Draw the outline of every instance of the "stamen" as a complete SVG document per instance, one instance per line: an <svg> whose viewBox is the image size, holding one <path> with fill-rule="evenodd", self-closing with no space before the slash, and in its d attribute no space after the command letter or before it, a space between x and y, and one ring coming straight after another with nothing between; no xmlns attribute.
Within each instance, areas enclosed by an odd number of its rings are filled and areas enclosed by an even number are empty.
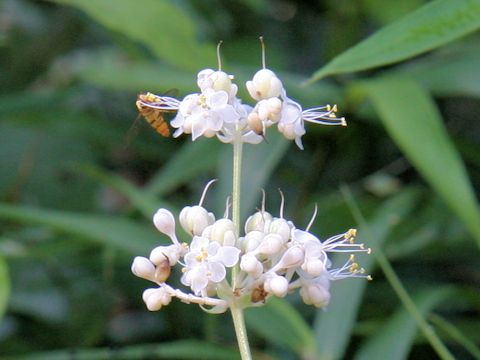
<svg viewBox="0 0 480 360"><path fill-rule="evenodd" d="M265 211L265 205L266 197L265 190L263 189L261 189L262 195L262 199L261 212L264 213Z"/></svg>
<svg viewBox="0 0 480 360"><path fill-rule="evenodd" d="M231 204L231 197L230 194L227 198L225 207L226 206L224 214L224 218L228 219L229 217L229 211Z"/></svg>
<svg viewBox="0 0 480 360"><path fill-rule="evenodd" d="M284 204L285 201L283 192L279 189L277 190L279 191L281 198L280 214L280 218L284 219L283 218Z"/></svg>
<svg viewBox="0 0 480 360"><path fill-rule="evenodd" d="M222 70L222 66L220 54L220 47L223 42L224 41L220 40L217 46L217 56L218 68L220 72Z"/></svg>
<svg viewBox="0 0 480 360"><path fill-rule="evenodd" d="M318 208L317 204L315 203L314 213L313 213L312 217L305 230L305 231L309 232L311 226L312 226L317 214Z"/></svg>
<svg viewBox="0 0 480 360"><path fill-rule="evenodd" d="M260 36L259 39L261 43L262 51L262 66L264 70L266 68L265 55L265 44L263 38L263 36Z"/></svg>
<svg viewBox="0 0 480 360"><path fill-rule="evenodd" d="M202 206L204 200L208 189L210 186L212 184L217 181L217 179L213 179L209 181L205 187L205 188L202 194L199 204L199 206Z"/></svg>

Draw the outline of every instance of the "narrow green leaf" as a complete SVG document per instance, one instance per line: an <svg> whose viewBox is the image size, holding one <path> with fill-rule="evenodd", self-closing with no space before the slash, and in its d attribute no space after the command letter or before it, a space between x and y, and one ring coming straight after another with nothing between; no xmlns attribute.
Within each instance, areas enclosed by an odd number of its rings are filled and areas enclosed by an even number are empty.
<svg viewBox="0 0 480 360"><path fill-rule="evenodd" d="M318 358L325 360L339 359L343 358L365 289L368 283L357 279L336 282L332 284L332 300L326 311L318 311L314 324ZM367 230L362 226L358 232L358 242L363 242L370 246L375 243L381 245L385 241L393 227L411 211L417 197L416 192L409 190L400 193L381 206L376 212L369 224L369 233L372 238L366 238ZM367 256L362 258L361 263L368 273L372 272L374 265L374 256Z"/></svg>
<svg viewBox="0 0 480 360"><path fill-rule="evenodd" d="M4 357L4 360L67 360L71 359L82 360L98 360L123 359L128 360L154 358L158 359L201 360L239 360L240 358L237 350L223 346L206 342L193 340L183 340L175 342L154 344L147 344L114 348L84 349L78 349L72 352L72 349L16 356Z"/></svg>
<svg viewBox="0 0 480 360"><path fill-rule="evenodd" d="M162 236L153 230L153 225L145 224L147 225L137 224L129 220L110 216L59 211L42 209L26 206L19 206L0 203L0 218L26 224L39 224L47 226L59 231L82 237L100 244L105 244L125 251L135 255L148 254L154 246L158 245L162 240Z"/></svg>
<svg viewBox="0 0 480 360"><path fill-rule="evenodd" d="M451 338L461 345L476 359L480 359L480 349L478 345L459 330L456 326L445 319L435 314L430 314L429 319L436 327L444 332Z"/></svg>
<svg viewBox="0 0 480 360"><path fill-rule="evenodd" d="M170 160L150 181L145 190L150 194L161 195L165 194L182 185L187 183L199 174L204 173L214 168L218 161L222 150L229 146L215 140L202 138L192 142L188 141L177 154L174 155Z"/></svg>
<svg viewBox="0 0 480 360"><path fill-rule="evenodd" d="M0 254L0 322L6 310L7 305L10 294L10 279L7 262L6 261L2 254Z"/></svg>
<svg viewBox="0 0 480 360"><path fill-rule="evenodd" d="M394 360L399 360L406 359L411 347L417 331L417 326L416 322L402 306L374 336L368 339L366 343L361 346L355 357L356 360L381 360L385 359ZM437 305L453 295L454 293L452 288L437 288L435 289L425 290L413 297L415 303L420 313L425 316Z"/></svg>
<svg viewBox="0 0 480 360"><path fill-rule="evenodd" d="M480 0L436 0L432 1L396 22L381 29L376 33L333 59L322 68L313 74L309 82L316 81L327 75L346 73L368 69L401 61L438 47L476 30L480 27Z"/></svg>
<svg viewBox="0 0 480 360"><path fill-rule="evenodd" d="M393 78L369 82L365 87L389 134L417 169L463 222L480 246L480 212L469 179L462 161L443 125L441 116L430 96L416 83L407 79L397 79Z"/></svg>
<svg viewBox="0 0 480 360"><path fill-rule="evenodd" d="M315 347L315 340L312 332L309 326L292 305L281 299L271 298L265 307L247 309L245 313L246 321L248 327L268 340L273 344L284 346L292 350L302 358L310 358L313 354Z"/></svg>
<svg viewBox="0 0 480 360"><path fill-rule="evenodd" d="M193 21L169 1L141 0L132 1L128 0L52 0L59 3L73 6L82 10L108 29L122 33L127 36L146 45L160 58L178 68L195 71L202 68L216 64L214 47L209 45L201 44L196 41L196 30Z"/></svg>
<svg viewBox="0 0 480 360"><path fill-rule="evenodd" d="M480 97L480 71L478 71L480 64L480 45L477 38L475 41L467 42L458 46L452 46L422 60L401 68L392 72L393 75L406 76L416 80L423 86L434 94L442 96L469 96Z"/></svg>
<svg viewBox="0 0 480 360"><path fill-rule="evenodd" d="M70 69L75 77L92 84L110 89L115 89L129 90L137 92L140 91L163 92L169 89L178 89L181 94L192 92L196 87L193 71L189 71L181 70L167 64L159 62L154 62L138 61L130 59L127 61L124 54L116 49L105 48L88 51L84 51L71 59L72 64Z"/></svg>
<svg viewBox="0 0 480 360"><path fill-rule="evenodd" d="M103 170L91 164L87 165L84 165L77 167L78 170L87 175L95 179L116 190L127 198L135 208L137 208L147 219L151 219L154 213L159 207L159 201L155 201L154 197L147 194L123 178L115 174ZM167 205L162 201L162 206L170 208L172 206Z"/></svg>

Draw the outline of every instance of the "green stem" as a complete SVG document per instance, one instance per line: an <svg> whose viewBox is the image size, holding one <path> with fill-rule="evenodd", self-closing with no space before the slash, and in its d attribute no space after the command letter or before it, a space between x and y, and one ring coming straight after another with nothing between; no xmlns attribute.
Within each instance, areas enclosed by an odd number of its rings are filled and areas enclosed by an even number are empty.
<svg viewBox="0 0 480 360"><path fill-rule="evenodd" d="M236 237L238 237L240 233L240 218L241 180L242 155L243 145L240 132L239 134L238 132L233 145L233 174L232 197L232 220L235 226ZM236 303L235 295L230 303L230 308L239 348L242 360L252 360L246 329L243 312L243 308ZM236 286L237 274L239 270L239 266L237 264L232 270L232 289L235 290Z"/></svg>
<svg viewBox="0 0 480 360"><path fill-rule="evenodd" d="M238 237L240 233L240 214L241 178L242 156L243 145L240 133L238 134L235 139L233 146L233 173L232 196L232 220L234 224L236 236ZM236 289L236 283L239 266L237 264L232 270L232 289Z"/></svg>
<svg viewBox="0 0 480 360"><path fill-rule="evenodd" d="M242 155L243 145L241 137L237 137L233 145L233 175L232 198L232 221L234 222L236 230L236 235L239 236L240 224L240 205L241 183L241 177Z"/></svg>
<svg viewBox="0 0 480 360"><path fill-rule="evenodd" d="M245 324L243 313L243 308L239 307L234 303L230 303L230 309L237 338L239 348L241 357L242 360L251 360L252 358L249 345Z"/></svg>

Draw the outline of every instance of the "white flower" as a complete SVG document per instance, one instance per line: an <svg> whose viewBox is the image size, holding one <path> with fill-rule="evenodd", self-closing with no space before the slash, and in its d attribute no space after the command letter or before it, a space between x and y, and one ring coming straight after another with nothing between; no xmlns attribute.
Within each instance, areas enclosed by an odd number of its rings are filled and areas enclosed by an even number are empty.
<svg viewBox="0 0 480 360"><path fill-rule="evenodd" d="M185 255L184 259L186 267L183 275L181 281L184 285L190 286L195 294L200 295L210 282L216 283L220 282L225 278L226 272L225 267L233 267L238 261L240 250L232 246L222 246L217 242L204 237L195 236L192 241L189 252Z"/></svg>
<svg viewBox="0 0 480 360"><path fill-rule="evenodd" d="M304 121L325 125L339 125L346 126L346 122L344 118L337 118L335 113L337 110L336 106L331 107L330 105L303 110L300 104L287 97L285 92L281 95L284 100L281 117L278 123L278 129L288 140L294 140L298 147L303 150L303 146L301 138L306 132L304 126Z"/></svg>
<svg viewBox="0 0 480 360"><path fill-rule="evenodd" d="M223 90L218 91L208 88L200 94L191 94L185 97L181 103L176 117L172 120L171 125L177 129L173 136L177 137L183 133L192 134L192 140L196 139L200 136L212 137L216 135L219 130L223 127L224 122L237 122L240 116L233 106L229 104L229 95Z"/></svg>

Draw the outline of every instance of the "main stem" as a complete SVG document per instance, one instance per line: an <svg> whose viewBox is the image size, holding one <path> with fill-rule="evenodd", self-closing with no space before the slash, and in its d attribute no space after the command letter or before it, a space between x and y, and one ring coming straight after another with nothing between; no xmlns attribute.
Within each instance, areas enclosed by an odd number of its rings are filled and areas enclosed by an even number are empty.
<svg viewBox="0 0 480 360"><path fill-rule="evenodd" d="M241 182L241 175L242 157L243 143L241 137L241 135L238 131L233 146L233 174L232 197L232 220L234 224L237 237L240 235L240 216ZM234 295L233 299L230 303L230 308L239 348L242 360L252 360L246 329L243 312L243 308L238 305ZM236 281L238 270L238 264L232 270L232 289L236 290Z"/></svg>

